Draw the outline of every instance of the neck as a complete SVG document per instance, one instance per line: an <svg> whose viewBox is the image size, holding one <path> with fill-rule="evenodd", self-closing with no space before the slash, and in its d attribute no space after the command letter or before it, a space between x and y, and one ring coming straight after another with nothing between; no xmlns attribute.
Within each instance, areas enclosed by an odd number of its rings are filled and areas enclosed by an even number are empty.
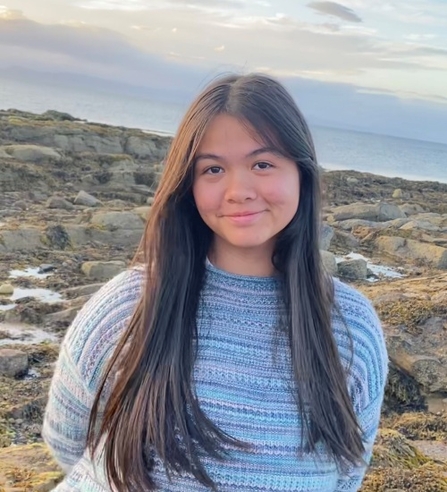
<svg viewBox="0 0 447 492"><path fill-rule="evenodd" d="M274 276L275 270L271 258L272 258L273 248L252 249L248 248L232 248L225 245L225 248L220 247L219 244L214 243L208 255L211 263L216 267L229 273L240 275L264 277Z"/></svg>

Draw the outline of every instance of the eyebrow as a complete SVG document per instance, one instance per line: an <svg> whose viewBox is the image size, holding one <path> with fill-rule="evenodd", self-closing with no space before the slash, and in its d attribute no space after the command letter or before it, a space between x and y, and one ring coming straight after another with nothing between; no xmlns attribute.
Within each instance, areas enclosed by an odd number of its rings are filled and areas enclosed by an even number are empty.
<svg viewBox="0 0 447 492"><path fill-rule="evenodd" d="M257 149L256 149L246 155L245 158L254 157L261 154L266 153L272 153L281 157L284 157L284 155L278 148L272 147L262 147ZM195 163L202 159L211 159L219 161L225 160L225 157L210 153L206 153L202 154L198 154L195 159Z"/></svg>

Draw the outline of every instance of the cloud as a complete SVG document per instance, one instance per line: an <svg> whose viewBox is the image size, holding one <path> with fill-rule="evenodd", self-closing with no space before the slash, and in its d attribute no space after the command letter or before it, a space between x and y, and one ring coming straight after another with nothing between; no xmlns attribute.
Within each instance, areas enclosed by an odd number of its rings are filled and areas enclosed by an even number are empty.
<svg viewBox="0 0 447 492"><path fill-rule="evenodd" d="M137 47L122 35L111 30L80 24L76 25L64 24L45 25L22 17L11 19L7 17L0 17L0 67L16 65L35 70L73 72L138 85L171 89L181 89L182 85L197 87L206 72L199 67L188 65L182 60L175 63L159 55L147 52Z"/></svg>
<svg viewBox="0 0 447 492"><path fill-rule="evenodd" d="M148 8L146 2L139 0L86 0L88 1L79 2L74 5L77 7L90 10L108 10L129 11L131 12L147 10Z"/></svg>
<svg viewBox="0 0 447 492"><path fill-rule="evenodd" d="M75 3L77 7L90 10L109 10L134 12L139 11L175 8L203 9L207 10L222 9L240 9L244 8L245 4L242 0L192 0L188 1L182 0L83 0Z"/></svg>
<svg viewBox="0 0 447 492"><path fill-rule="evenodd" d="M362 20L353 10L342 5L338 3L329 1L313 1L307 4L308 7L321 13L337 17L343 20L354 22L362 22Z"/></svg>

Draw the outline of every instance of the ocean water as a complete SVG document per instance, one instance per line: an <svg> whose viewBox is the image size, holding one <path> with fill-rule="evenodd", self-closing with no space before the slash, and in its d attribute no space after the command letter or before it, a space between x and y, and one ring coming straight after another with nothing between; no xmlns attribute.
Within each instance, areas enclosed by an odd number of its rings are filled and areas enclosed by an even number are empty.
<svg viewBox="0 0 447 492"><path fill-rule="evenodd" d="M35 85L26 81L15 82L9 79L0 79L0 109L14 108L39 113L52 109L70 113L74 116L96 122L155 131L173 135L185 110L185 105L154 101L140 96L118 95L88 88L62 88L54 84L45 86ZM325 169L348 169L372 173L392 177L401 177L414 180L425 180L447 182L447 145L422 141L375 134L315 126L311 126L316 146L319 162Z"/></svg>

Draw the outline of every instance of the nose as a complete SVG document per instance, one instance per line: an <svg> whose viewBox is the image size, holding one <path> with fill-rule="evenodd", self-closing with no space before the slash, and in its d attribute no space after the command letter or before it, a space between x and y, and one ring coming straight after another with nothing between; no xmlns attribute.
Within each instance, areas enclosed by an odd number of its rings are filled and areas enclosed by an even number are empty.
<svg viewBox="0 0 447 492"><path fill-rule="evenodd" d="M253 178L247 172L241 171L235 171L227 174L225 196L226 200L231 203L243 203L249 200L254 200L257 195L255 184Z"/></svg>

